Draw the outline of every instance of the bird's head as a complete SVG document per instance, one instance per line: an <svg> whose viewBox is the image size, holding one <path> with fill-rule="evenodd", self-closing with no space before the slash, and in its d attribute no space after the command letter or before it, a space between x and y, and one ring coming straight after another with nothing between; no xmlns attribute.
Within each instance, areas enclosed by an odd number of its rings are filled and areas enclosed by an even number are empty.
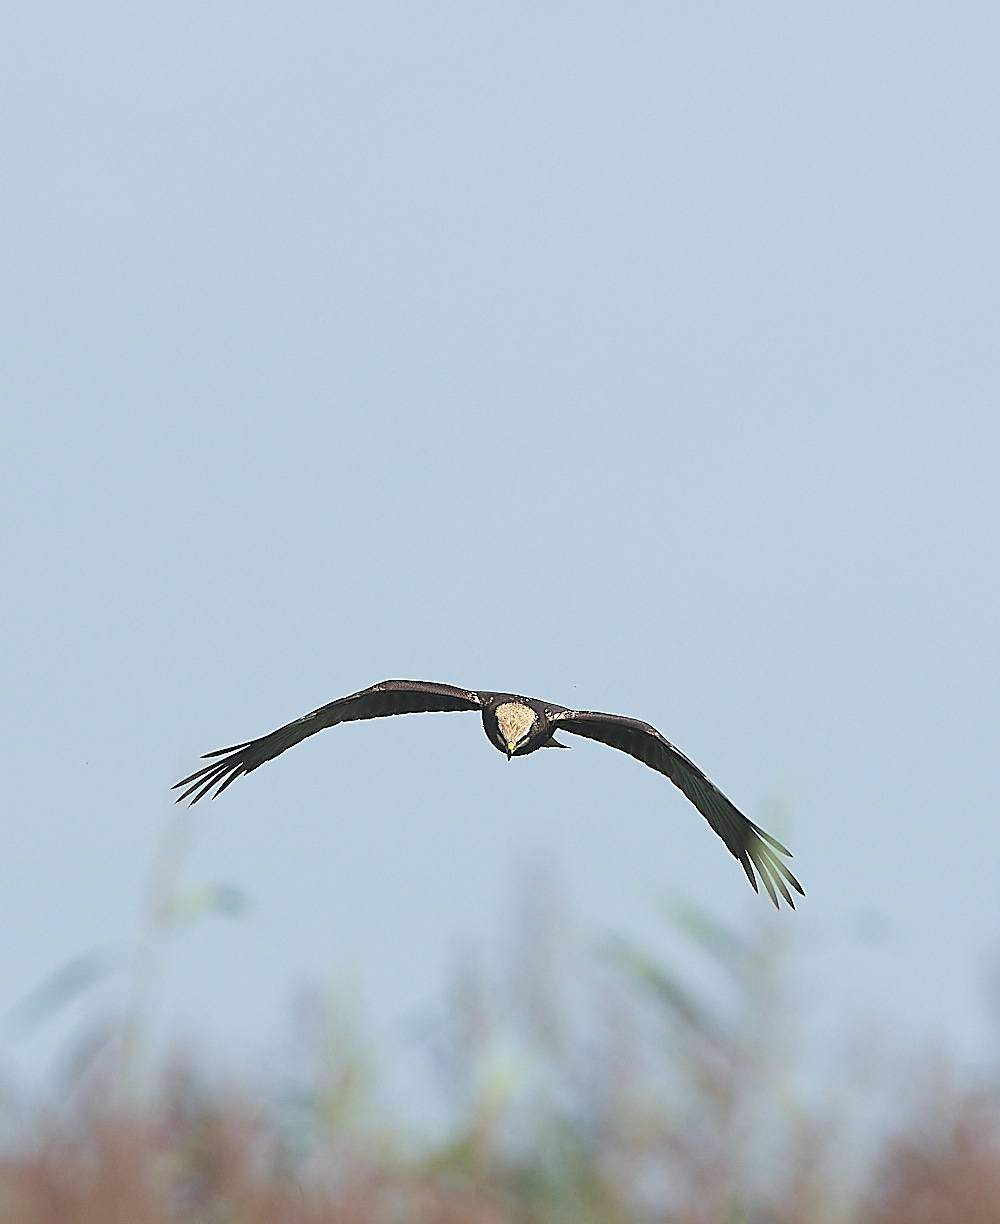
<svg viewBox="0 0 1000 1224"><path fill-rule="evenodd" d="M529 736L537 720L535 712L528 706L520 702L505 702L497 707L496 716L508 761L519 747Z"/></svg>

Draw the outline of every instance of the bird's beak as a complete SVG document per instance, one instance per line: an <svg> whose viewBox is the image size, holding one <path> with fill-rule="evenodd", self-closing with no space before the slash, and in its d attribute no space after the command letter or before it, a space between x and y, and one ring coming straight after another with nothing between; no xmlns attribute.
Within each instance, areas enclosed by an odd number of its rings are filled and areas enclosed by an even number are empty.
<svg viewBox="0 0 1000 1224"><path fill-rule="evenodd" d="M510 760L516 748L515 744L508 742L507 745L507 754L508 760Z"/></svg>

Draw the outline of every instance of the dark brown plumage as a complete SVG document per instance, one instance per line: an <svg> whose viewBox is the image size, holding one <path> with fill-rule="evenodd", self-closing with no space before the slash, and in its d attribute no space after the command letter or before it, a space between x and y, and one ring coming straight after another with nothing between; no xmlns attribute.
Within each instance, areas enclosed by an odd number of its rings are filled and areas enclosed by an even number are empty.
<svg viewBox="0 0 1000 1224"><path fill-rule="evenodd" d="M589 711L580 711L513 694L468 690L432 682L389 680L324 706L256 740L206 754L210 763L175 785L181 792L178 801L190 798L192 804L210 793L214 799L241 775L249 773L311 735L340 723L408 713L440 711L481 711L486 737L508 757L526 755L544 747L566 747L553 738L557 730L593 739L624 752L669 778L703 815L741 865L756 892L755 868L776 907L779 894L794 908L789 886L804 896L801 886L778 855L790 856L790 852L741 813L695 764L664 738L652 725L634 719Z"/></svg>

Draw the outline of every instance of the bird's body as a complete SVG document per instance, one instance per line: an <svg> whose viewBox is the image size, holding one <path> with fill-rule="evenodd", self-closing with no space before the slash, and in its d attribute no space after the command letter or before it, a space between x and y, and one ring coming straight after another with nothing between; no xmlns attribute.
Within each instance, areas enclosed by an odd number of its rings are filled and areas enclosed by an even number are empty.
<svg viewBox="0 0 1000 1224"><path fill-rule="evenodd" d="M340 723L408 713L439 711L480 711L488 740L509 758L527 755L543 747L567 747L554 739L555 731L564 731L599 741L625 752L669 778L704 816L740 863L756 891L755 867L776 906L779 893L794 908L788 885L802 894L801 886L779 857L790 852L741 813L696 766L651 725L634 719L590 711L580 711L514 694L472 690L424 681L388 680L322 707L261 738L205 755L209 764L175 785L182 791L179 801L190 797L191 804L213 791L216 797L238 777L250 772L312 734Z"/></svg>
<svg viewBox="0 0 1000 1224"><path fill-rule="evenodd" d="M555 728L552 718L564 709L537 700L512 694L481 694L485 699L482 711L484 729L490 742L510 759L514 755L526 755L540 748L550 746L565 747L552 739Z"/></svg>

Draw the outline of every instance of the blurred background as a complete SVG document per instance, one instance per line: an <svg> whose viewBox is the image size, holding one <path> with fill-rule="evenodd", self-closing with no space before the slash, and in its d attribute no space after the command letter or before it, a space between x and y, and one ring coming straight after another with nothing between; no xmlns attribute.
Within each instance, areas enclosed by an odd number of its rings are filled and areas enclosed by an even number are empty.
<svg viewBox="0 0 1000 1224"><path fill-rule="evenodd" d="M552 964L608 953L631 982L668 967L714 998L701 944L677 929L678 898L740 940L780 951L806 1096L820 1097L859 1038L899 1053L937 1048L973 1079L995 1068L1000 890L998 396L998 9L986 4L920 6L210 4L7 4L0 50L0 405L0 749L4 784L0 807L0 1068L24 1099L55 1097L111 1015L138 1033L150 1062L182 1038L235 1075L280 1060L303 993L315 989L371 1047L385 1107L412 1127L441 1121L428 1046L458 981L497 974L517 984L524 925L559 929ZM432 715L345 726L307 742L184 816L169 791L205 752L259 735L321 704L390 676L508 690L652 721L753 818L788 844L807 894L795 913L771 914L707 825L665 779L594 743L507 764L472 716Z"/></svg>

